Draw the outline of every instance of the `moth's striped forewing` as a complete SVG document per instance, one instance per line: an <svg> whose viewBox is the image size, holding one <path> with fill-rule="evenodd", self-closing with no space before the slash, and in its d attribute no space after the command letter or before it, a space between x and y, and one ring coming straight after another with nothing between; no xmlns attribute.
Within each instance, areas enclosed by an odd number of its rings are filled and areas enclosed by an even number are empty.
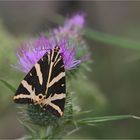
<svg viewBox="0 0 140 140"><path fill-rule="evenodd" d="M63 58L59 50L61 49L57 46L53 49L49 51L51 52L45 54L34 66L21 82L21 84L19 86L13 99L17 103L21 103L25 104L26 103L33 104L37 104L39 105L46 110L50 111L52 113L57 116L62 116L63 114L65 101L66 93L65 71L63 60Z"/></svg>

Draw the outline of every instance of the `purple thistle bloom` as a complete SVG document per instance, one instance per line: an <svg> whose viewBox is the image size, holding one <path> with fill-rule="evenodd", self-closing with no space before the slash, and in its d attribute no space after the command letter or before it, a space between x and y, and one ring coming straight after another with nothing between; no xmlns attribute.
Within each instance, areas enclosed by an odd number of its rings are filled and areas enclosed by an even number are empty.
<svg viewBox="0 0 140 140"><path fill-rule="evenodd" d="M81 13L74 15L72 18L68 19L64 22L64 26L59 28L52 31L48 38L42 35L40 38L37 38L25 44L23 44L21 48L17 50L17 56L19 60L17 65L13 66L17 69L26 73L28 73L31 69L37 62L40 58L42 58L45 53L51 49L52 49L57 45L61 46L60 47L60 51L63 57L64 65L66 70L70 70L74 68L78 65L84 61L88 60L90 58L87 56L85 56L77 60L76 57L77 52L76 51L81 48L84 52L83 44L85 44L81 42L83 42L81 34L81 30L84 26L85 22L85 18L84 20L85 15L82 13ZM74 45L73 41L77 43L80 47L76 48L76 45Z"/></svg>
<svg viewBox="0 0 140 140"><path fill-rule="evenodd" d="M54 29L53 32L53 37L55 34L55 36L57 40L58 41L65 37L67 37L71 39L72 37L72 39L77 40L81 35L81 29L84 27L85 23L85 15L86 14L81 13L77 14L68 19L64 22L64 26L60 26L58 29Z"/></svg>
<svg viewBox="0 0 140 140"><path fill-rule="evenodd" d="M17 50L17 56L19 60L17 65L13 67L23 72L28 73L31 69L37 62L39 59L43 57L47 50L49 53L50 49L52 49L57 45L59 45L61 54L62 54L63 59L65 68L66 70L70 70L74 68L82 62L83 62L83 59L79 60L78 61L75 57L76 53L76 45L70 46L66 39L64 39L58 43L57 44L52 41L49 41L46 37L42 36L41 37L29 42L29 43L24 44L21 48Z"/></svg>
<svg viewBox="0 0 140 140"><path fill-rule="evenodd" d="M74 15L73 17L65 21L64 27L65 26L67 26L72 27L72 26L76 28L76 27L81 28L83 28L85 23L85 18L84 20L85 14L81 13L78 14Z"/></svg>

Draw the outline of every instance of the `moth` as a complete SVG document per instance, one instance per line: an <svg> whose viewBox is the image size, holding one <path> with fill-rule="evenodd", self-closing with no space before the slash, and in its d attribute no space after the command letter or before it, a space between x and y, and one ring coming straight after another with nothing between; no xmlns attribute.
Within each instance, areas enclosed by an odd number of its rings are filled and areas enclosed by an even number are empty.
<svg viewBox="0 0 140 140"><path fill-rule="evenodd" d="M45 110L50 112L56 116L60 117L61 116L62 116L64 111L64 107L66 95L66 88L65 71L63 59L62 55L60 52L60 48L58 45L52 49L48 52L47 51L44 55L33 67L21 82L17 90L13 99L15 103L27 104L31 104L38 105Z"/></svg>

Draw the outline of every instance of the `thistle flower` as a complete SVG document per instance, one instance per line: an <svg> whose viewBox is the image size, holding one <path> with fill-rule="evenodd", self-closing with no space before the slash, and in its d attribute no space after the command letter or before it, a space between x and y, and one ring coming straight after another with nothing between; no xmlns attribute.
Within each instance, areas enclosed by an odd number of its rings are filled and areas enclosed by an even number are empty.
<svg viewBox="0 0 140 140"><path fill-rule="evenodd" d="M40 37L30 41L25 44L21 45L23 46L17 50L17 56L19 60L17 65L13 66L17 69L23 72L28 73L29 71L35 64L45 53L47 51L54 48L57 44L58 45L60 46L60 50L63 56L64 64L66 70L70 70L73 69L80 64L80 63L89 59L89 55L87 54L83 54L83 52L88 53L87 48L84 41L83 40L81 34L81 30L84 26L85 22L85 18L84 20L85 15L82 13L78 13L80 14L77 14L68 19L64 22L64 26L57 29L52 30L52 31L47 38L43 35Z"/></svg>
<svg viewBox="0 0 140 140"><path fill-rule="evenodd" d="M68 70L74 69L77 66L82 62L86 60L86 57L81 57L80 59L76 59L76 45L74 44L69 43L66 39L64 39L57 43L52 40L48 40L45 36L42 35L42 36L29 42L30 43L23 44L22 47L17 50L17 53L16 53L19 60L17 65L13 66L17 69L23 72L28 73L35 64L45 53L50 51L50 49L52 49L57 45L59 45L61 54L62 54L64 62L65 69Z"/></svg>
<svg viewBox="0 0 140 140"><path fill-rule="evenodd" d="M85 14L83 13L79 13L74 15L70 18L69 18L65 21L63 26L59 26L59 28L55 29L50 33L54 35L53 36L52 38L56 37L54 38L58 41L65 37L67 37L71 40L73 40L79 43L80 43L81 39L82 35L81 37L82 33L81 30L82 30L85 24Z"/></svg>

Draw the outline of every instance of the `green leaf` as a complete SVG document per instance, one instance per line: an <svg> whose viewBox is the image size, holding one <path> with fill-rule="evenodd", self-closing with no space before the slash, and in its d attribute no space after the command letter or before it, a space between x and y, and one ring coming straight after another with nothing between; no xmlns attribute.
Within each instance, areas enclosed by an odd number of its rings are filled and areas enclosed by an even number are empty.
<svg viewBox="0 0 140 140"><path fill-rule="evenodd" d="M0 79L0 83L1 82L14 93L16 92L16 90L11 84L4 80Z"/></svg>
<svg viewBox="0 0 140 140"><path fill-rule="evenodd" d="M139 117L132 115L119 115L115 116L108 116L98 117L94 117L82 119L76 122L79 124L86 124L99 123L103 122L112 121L126 119L140 119L140 117Z"/></svg>
<svg viewBox="0 0 140 140"><path fill-rule="evenodd" d="M111 45L119 46L125 48L140 49L140 42L131 40L116 36L107 34L106 33L102 33L94 30L90 28L85 28L84 32L86 37L90 39L92 39L99 42L105 43Z"/></svg>
<svg viewBox="0 0 140 140"><path fill-rule="evenodd" d="M19 123L24 126L24 127L28 133L33 137L31 138L35 138L36 137L36 133L35 130L34 130L28 125L24 122L22 120L18 119Z"/></svg>
<svg viewBox="0 0 140 140"><path fill-rule="evenodd" d="M79 129L80 131L80 127L78 127L74 129L66 134L66 136L68 136L78 131Z"/></svg>

